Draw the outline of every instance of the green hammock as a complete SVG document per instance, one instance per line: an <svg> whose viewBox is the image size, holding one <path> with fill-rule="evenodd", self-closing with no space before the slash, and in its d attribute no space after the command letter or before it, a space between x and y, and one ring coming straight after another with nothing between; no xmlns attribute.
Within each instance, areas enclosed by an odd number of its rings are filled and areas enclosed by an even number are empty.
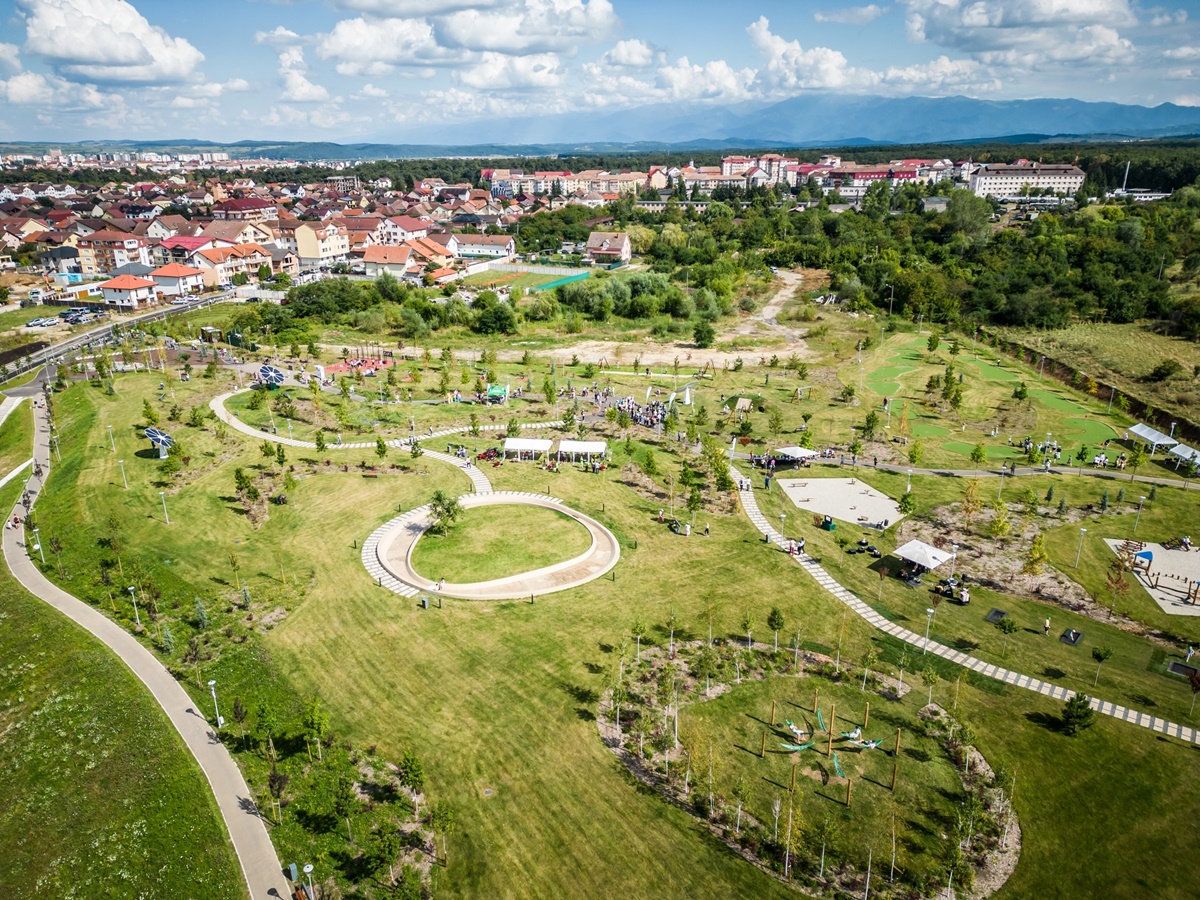
<svg viewBox="0 0 1200 900"><path fill-rule="evenodd" d="M820 708L817 711L817 720L820 730L828 732L827 725L826 727Z"/></svg>
<svg viewBox="0 0 1200 900"><path fill-rule="evenodd" d="M835 751L833 754L833 759L835 771L838 777L843 778L847 777L844 772L841 766Z"/></svg>
<svg viewBox="0 0 1200 900"><path fill-rule="evenodd" d="M797 752L805 750L813 747L815 742L809 742L801 745L797 745L781 742L780 746L789 751Z"/></svg>

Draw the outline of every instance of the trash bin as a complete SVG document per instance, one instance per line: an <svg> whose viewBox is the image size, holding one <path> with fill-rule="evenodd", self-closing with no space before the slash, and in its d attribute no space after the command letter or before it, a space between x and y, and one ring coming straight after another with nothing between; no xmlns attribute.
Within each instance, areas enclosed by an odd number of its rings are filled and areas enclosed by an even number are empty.
<svg viewBox="0 0 1200 900"><path fill-rule="evenodd" d="M428 597L422 597L422 604L424 609L429 609L429 602Z"/></svg>

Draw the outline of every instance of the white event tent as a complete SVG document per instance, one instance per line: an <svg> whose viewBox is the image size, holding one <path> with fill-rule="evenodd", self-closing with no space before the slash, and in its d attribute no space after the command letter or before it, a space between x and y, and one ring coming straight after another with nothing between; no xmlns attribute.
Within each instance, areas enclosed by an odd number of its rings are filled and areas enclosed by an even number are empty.
<svg viewBox="0 0 1200 900"><path fill-rule="evenodd" d="M917 540L912 540L894 551L894 555L930 570L934 569L951 558L951 553L944 551L924 542Z"/></svg>
<svg viewBox="0 0 1200 900"><path fill-rule="evenodd" d="M1158 447L1173 447L1179 443L1170 436L1142 423L1130 427L1129 432L1151 446L1151 457Z"/></svg>
<svg viewBox="0 0 1200 900"><path fill-rule="evenodd" d="M819 455L818 451L797 446L790 446L780 448L773 452L778 456L798 460L814 457Z"/></svg>
<svg viewBox="0 0 1200 900"><path fill-rule="evenodd" d="M536 459L543 454L548 453L552 444L552 440L546 439L516 438L506 438L504 444L504 454L515 453L518 460L527 459Z"/></svg>
<svg viewBox="0 0 1200 900"><path fill-rule="evenodd" d="M603 441L587 441L562 439L558 443L558 456L561 460L566 453L573 462L577 456L585 456L589 462L593 456L603 457L607 449L607 443Z"/></svg>

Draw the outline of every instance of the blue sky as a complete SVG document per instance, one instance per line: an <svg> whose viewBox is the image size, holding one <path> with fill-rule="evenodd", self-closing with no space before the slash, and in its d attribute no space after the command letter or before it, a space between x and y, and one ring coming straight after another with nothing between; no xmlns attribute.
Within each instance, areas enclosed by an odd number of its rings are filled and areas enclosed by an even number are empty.
<svg viewBox="0 0 1200 900"><path fill-rule="evenodd" d="M771 102L806 92L994 98L1070 97L1151 105L1167 101L1200 107L1200 9L1193 0L1143 6L1131 0L903 0L855 5L834 2L734 3L709 0L288 0L0 0L0 139L163 138L422 141L422 131L453 121L628 108L665 102L679 108Z"/></svg>

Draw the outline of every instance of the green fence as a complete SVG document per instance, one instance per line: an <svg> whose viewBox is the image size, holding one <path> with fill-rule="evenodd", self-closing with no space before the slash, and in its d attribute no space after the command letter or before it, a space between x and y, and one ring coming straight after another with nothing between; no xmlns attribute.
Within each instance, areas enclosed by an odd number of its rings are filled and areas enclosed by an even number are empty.
<svg viewBox="0 0 1200 900"><path fill-rule="evenodd" d="M585 271L579 274L564 277L532 289L535 292L543 291L567 284L586 279L590 277L591 271Z"/></svg>

